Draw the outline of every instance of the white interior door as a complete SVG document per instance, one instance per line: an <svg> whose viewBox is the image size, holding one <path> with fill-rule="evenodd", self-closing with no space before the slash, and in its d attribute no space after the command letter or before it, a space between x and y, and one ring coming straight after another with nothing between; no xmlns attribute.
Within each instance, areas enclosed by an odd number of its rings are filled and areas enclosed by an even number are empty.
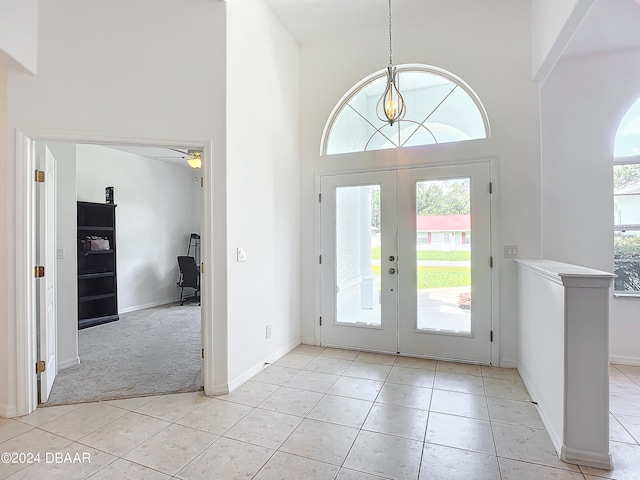
<svg viewBox="0 0 640 480"><path fill-rule="evenodd" d="M491 269L489 164L461 165L322 177L321 181L322 303L321 343L325 345L483 363L491 362Z"/></svg>
<svg viewBox="0 0 640 480"><path fill-rule="evenodd" d="M489 164L470 165L402 170L398 171L399 208L399 292L399 351L404 354L483 363L491 363L491 262Z"/></svg>
<svg viewBox="0 0 640 480"><path fill-rule="evenodd" d="M396 172L372 173L322 177L321 183L322 199L321 206L322 254L321 259L323 296L322 301L321 343L325 345L395 353L397 348L397 276L395 272L395 262L388 259L397 255Z"/></svg>
<svg viewBox="0 0 640 480"><path fill-rule="evenodd" d="M56 358L57 342L56 295L55 287L56 271L56 215L55 180L55 160L49 149L45 147L44 155L39 159L40 165L39 169L45 171L45 182L38 185L37 189L38 203L38 264L45 266L45 274L44 278L37 279L39 327L38 335L39 347L39 360L45 361L45 371L40 373L39 382L40 402L45 403L48 399L57 371L57 362Z"/></svg>

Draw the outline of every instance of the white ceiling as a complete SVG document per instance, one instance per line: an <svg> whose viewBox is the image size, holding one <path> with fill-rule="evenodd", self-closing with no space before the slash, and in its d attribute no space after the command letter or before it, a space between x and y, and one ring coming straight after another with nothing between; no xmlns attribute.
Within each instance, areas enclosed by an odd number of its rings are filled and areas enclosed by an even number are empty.
<svg viewBox="0 0 640 480"><path fill-rule="evenodd" d="M107 147L117 150L145 157L168 162L173 164L190 168L185 159L187 150L194 148L192 147L174 147L170 148L160 147L134 146L118 146L108 145Z"/></svg>
<svg viewBox="0 0 640 480"><path fill-rule="evenodd" d="M386 35L388 23L388 0L264 0L299 44L303 44L342 34L348 31L380 27L381 34ZM640 47L640 0L596 0L565 53L570 56L579 56L615 50ZM477 0L393 0L393 19L404 22L429 17L452 18L458 8L464 8L465 1L479 1Z"/></svg>
<svg viewBox="0 0 640 480"><path fill-rule="evenodd" d="M575 57L634 48L640 48L640 0L596 0L588 12L564 53L567 57Z"/></svg>
<svg viewBox="0 0 640 480"><path fill-rule="evenodd" d="M382 34L386 36L388 27L388 0L264 0L299 44L304 44L350 31L374 27L379 27ZM433 13L438 4L443 4L442 0L393 0L393 19L400 21L424 17Z"/></svg>

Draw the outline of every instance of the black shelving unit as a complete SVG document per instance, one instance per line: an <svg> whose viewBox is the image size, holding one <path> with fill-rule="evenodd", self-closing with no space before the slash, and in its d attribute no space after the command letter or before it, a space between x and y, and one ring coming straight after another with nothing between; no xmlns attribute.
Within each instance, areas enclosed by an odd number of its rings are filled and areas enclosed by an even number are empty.
<svg viewBox="0 0 640 480"><path fill-rule="evenodd" d="M77 202L77 217L78 269L77 273L78 285L78 328L81 329L118 320L116 257L116 235L115 212L116 205L85 202ZM88 249L87 237L95 237L106 238L109 243L109 250L92 250Z"/></svg>

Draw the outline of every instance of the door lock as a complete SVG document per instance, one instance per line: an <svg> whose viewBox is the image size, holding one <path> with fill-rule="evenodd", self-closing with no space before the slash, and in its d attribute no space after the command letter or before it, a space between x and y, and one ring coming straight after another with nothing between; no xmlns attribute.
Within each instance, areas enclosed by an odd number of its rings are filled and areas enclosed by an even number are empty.
<svg viewBox="0 0 640 480"><path fill-rule="evenodd" d="M389 261L395 261L395 257L393 256L389 256Z"/></svg>
<svg viewBox="0 0 640 480"><path fill-rule="evenodd" d="M388 274L394 274L396 273L396 269L394 268L389 268L388 272L390 273Z"/></svg>

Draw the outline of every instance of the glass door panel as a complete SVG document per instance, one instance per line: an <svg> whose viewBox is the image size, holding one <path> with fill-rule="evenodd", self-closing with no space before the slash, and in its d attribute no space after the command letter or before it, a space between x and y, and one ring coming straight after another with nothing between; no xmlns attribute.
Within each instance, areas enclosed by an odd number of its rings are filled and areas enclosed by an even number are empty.
<svg viewBox="0 0 640 480"><path fill-rule="evenodd" d="M416 198L416 248L415 252L417 313L415 329L419 330L471 334L471 262L470 177L462 178L417 181L415 186Z"/></svg>
<svg viewBox="0 0 640 480"><path fill-rule="evenodd" d="M381 327L380 288L380 184L336 187L336 243L335 247L336 265L336 323L360 324ZM376 256L378 260L372 260Z"/></svg>

